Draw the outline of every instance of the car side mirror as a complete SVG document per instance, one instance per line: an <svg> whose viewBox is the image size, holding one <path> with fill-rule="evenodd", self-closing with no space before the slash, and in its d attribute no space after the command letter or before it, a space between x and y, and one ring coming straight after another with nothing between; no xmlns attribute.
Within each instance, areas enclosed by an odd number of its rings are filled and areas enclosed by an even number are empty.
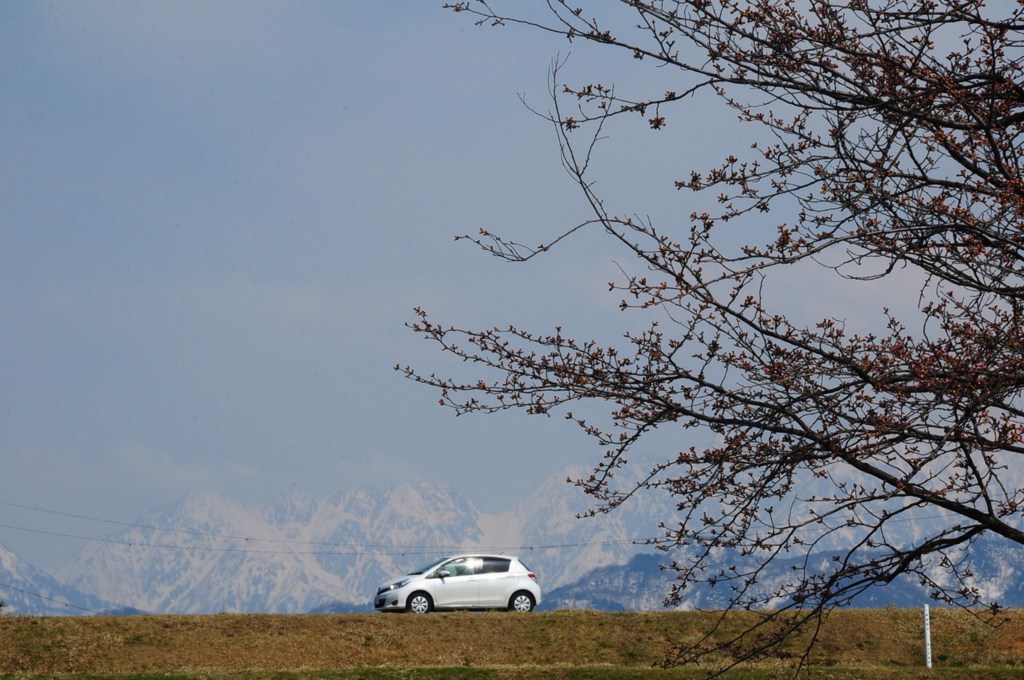
<svg viewBox="0 0 1024 680"><path fill-rule="evenodd" d="M451 576L451 573L447 570L442 570L438 572L436 572L436 576L440 578L445 578Z"/></svg>

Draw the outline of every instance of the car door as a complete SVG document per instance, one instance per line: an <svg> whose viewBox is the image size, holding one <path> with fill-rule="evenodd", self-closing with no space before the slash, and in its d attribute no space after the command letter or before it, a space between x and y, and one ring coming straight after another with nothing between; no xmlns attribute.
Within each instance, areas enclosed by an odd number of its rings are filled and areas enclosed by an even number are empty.
<svg viewBox="0 0 1024 680"><path fill-rule="evenodd" d="M434 585L434 603L436 607L465 607L470 608L478 606L478 598L477 567L472 558L457 558L440 566L435 572L437 579Z"/></svg>
<svg viewBox="0 0 1024 680"><path fill-rule="evenodd" d="M512 576L509 572L510 564L510 559L495 557L483 557L480 572L478 579L478 591L479 603L481 607L506 607L510 597L513 584Z"/></svg>

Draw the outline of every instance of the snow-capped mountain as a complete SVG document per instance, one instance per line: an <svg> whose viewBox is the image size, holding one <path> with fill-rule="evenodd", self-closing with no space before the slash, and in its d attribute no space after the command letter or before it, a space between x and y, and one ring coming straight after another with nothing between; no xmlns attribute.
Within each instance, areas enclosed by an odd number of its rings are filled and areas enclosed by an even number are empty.
<svg viewBox="0 0 1024 680"><path fill-rule="evenodd" d="M578 520L588 500L561 475L545 483L507 513L486 514L449 487L421 483L343 492L323 500L295 494L248 507L211 493L190 495L173 506L155 510L101 541L90 543L52 577L33 568L0 546L0 599L6 603L2 613L75 614L115 610L166 613L367 611L377 584L448 553L479 550L516 554L538 575L546 596L543 608L660 609L673 574L657 569L669 556L653 552L641 539L657 534L658 522L671 519L671 500L641 494L613 513ZM974 586L1007 606L1024 605L1024 549L997 538L976 542L971 554ZM856 606L912 606L929 601L925 589L908 579L865 594ZM716 608L724 605L724 589L693 588L686 592L683 608ZM933 578L944 577L938 565Z"/></svg>
<svg viewBox="0 0 1024 680"><path fill-rule="evenodd" d="M540 609L593 609L609 611L660 610L674 580L674 572L660 568L668 560L665 554L636 554L628 563L596 568L575 582L549 590ZM1013 608L1024 606L1024 575L1021 570L1024 559L1024 548L997 537L984 537L972 546L969 562L973 575L966 585L977 589L983 601ZM891 606L900 607L916 607L931 603L930 588L920 584L917 576L903 575L888 584L875 586L857 595L850 606L864 608ZM831 553L821 553L808 559L801 556L777 559L759 575L763 587L770 592L779 584L792 578L792 569L800 569L805 561L826 572L830 569ZM697 583L685 589L677 606L681 609L721 609L728 606L731 591L727 584L714 587ZM928 575L938 583L953 586L948 573L937 559ZM745 559L734 554L722 554L716 566L742 565Z"/></svg>
<svg viewBox="0 0 1024 680"><path fill-rule="evenodd" d="M424 483L342 492L322 501L305 496L288 496L250 508L211 493L191 495L175 505L152 512L102 542L92 543L58 570L56 578L94 596L145 611L175 613L248 612L305 612L367 608L378 583L445 554L482 549L519 555L538 574L545 589L571 582L595 567L625 563L637 550L631 539L647 535L656 524L657 513L647 517L641 504L625 513L578 519L576 515L586 508L586 499L560 477L540 486L535 493L507 513L485 514L451 488Z"/></svg>
<svg viewBox="0 0 1024 680"><path fill-rule="evenodd" d="M133 525L112 535L106 542L89 544L78 556L58 569L57 578L83 591L148 612L285 611L302 611L329 598L329 592L342 588L338 577L320 569L309 551L291 550L284 534L277 527L264 521L257 512L214 494L194 494L174 506L151 512ZM266 602L275 602L272 609L266 609Z"/></svg>
<svg viewBox="0 0 1024 680"><path fill-rule="evenodd" d="M0 601L4 602L0 613L8 614L61 615L75 615L105 612L114 609L111 604L59 582L49 575L35 568L20 558L0 543Z"/></svg>

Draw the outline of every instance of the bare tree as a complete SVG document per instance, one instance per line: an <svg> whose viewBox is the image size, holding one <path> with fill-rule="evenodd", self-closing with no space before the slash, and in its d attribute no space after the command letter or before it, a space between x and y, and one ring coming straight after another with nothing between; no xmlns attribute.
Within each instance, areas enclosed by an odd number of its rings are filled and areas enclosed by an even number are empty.
<svg viewBox="0 0 1024 680"><path fill-rule="evenodd" d="M675 73L679 86L644 97L622 96L608 83L564 84L554 68L552 121L558 130L564 164L594 211L591 218L532 248L484 231L472 239L494 255L518 262L546 252L580 229L600 229L635 258L636 268L611 287L622 296L621 309L641 321L617 346L515 328L470 330L437 324L421 309L414 330L480 369L480 378L464 382L401 368L410 378L440 388L442 402L460 413L522 408L532 414L562 413L595 439L603 453L590 476L577 481L602 513L642 490L665 490L677 504L679 516L667 519L659 546L686 556L669 565L678 575L667 602L678 602L687 587L702 582L728 589L731 607L764 612L757 625L732 637L715 634L680 648L675 663L728 649L736 662L776 651L784 639L868 589L907 574L919 579L939 601L998 610L971 585L970 548L985 534L1023 544L1024 491L1016 481L1024 433L1021 393L1024 383L1024 183L1021 176L1024 93L1021 5L1008 3L989 8L980 0L623 0L612 14L610 4L549 0L540 19L499 13L492 2L459 2L450 8L491 27L523 26L594 44ZM719 208L667 226L607 212L589 179L594 145L610 118L632 118L658 135L701 92L713 93L771 143L724 150L722 163L665 179L681 191L714 195ZM909 319L881 309L888 323L880 330L850 328L841 311L810 323L798 322L762 294L771 278L797 265L812 265L855 286L905 270L919 274L918 309ZM670 451L635 484L621 485L615 474L644 435L667 428L709 430L715 444ZM768 564L797 554L806 558L783 583L762 580ZM610 417L602 424L573 414L573 403L607 403ZM745 559L726 569L710 557L722 547ZM742 228L746 245L730 249L720 233ZM828 553L827 567L808 557Z"/></svg>

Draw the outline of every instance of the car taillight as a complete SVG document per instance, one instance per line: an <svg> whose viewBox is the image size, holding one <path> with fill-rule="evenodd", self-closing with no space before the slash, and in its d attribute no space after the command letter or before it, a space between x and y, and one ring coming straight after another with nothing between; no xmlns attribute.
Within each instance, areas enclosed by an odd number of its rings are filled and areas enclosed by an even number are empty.
<svg viewBox="0 0 1024 680"><path fill-rule="evenodd" d="M536 580L536 576L534 573L530 572L528 572L528 577L534 580Z"/></svg>

